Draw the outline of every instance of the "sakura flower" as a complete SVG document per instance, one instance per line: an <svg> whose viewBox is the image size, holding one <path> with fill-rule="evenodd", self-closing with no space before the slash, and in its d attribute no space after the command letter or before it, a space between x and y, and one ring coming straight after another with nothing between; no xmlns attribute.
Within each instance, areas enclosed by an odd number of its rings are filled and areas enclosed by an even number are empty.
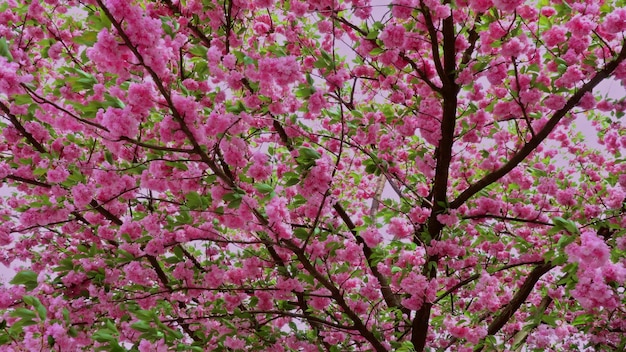
<svg viewBox="0 0 626 352"><path fill-rule="evenodd" d="M387 49L403 49L406 39L406 30L403 26L399 25L392 25L386 27L379 36L382 41Z"/></svg>
<svg viewBox="0 0 626 352"><path fill-rule="evenodd" d="M569 262L578 262L582 267L597 268L601 267L609 261L610 255L610 250L607 244L593 231L586 231L581 234L581 244L572 243L566 247L565 251L569 256Z"/></svg>

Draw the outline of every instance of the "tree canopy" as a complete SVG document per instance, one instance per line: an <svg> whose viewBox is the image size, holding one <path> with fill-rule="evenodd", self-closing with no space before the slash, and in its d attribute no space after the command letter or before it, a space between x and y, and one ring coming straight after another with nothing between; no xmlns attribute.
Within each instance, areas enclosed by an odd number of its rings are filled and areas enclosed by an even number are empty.
<svg viewBox="0 0 626 352"><path fill-rule="evenodd" d="M0 4L0 178L5 186L0 204L0 261L16 273L0 290L0 349L8 351L205 351L507 351L618 350L626 348L625 252L626 144L624 86L626 82L625 1L569 0L390 0L60 0L28 1L2 0Z"/></svg>

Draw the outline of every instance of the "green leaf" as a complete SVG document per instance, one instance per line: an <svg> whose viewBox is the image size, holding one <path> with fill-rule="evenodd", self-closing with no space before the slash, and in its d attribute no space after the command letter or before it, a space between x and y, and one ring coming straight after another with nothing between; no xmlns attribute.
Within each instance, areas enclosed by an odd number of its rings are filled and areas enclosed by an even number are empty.
<svg viewBox="0 0 626 352"><path fill-rule="evenodd" d="M300 181L300 179L296 177L291 177L293 178L288 178L285 183L285 186L289 187L298 184Z"/></svg>
<svg viewBox="0 0 626 352"><path fill-rule="evenodd" d="M29 292L38 286L37 280L38 274L32 271L27 270L18 272L15 276L10 282L11 284L16 285L24 285Z"/></svg>
<svg viewBox="0 0 626 352"><path fill-rule="evenodd" d="M0 55L6 58L9 62L13 61L13 58L10 52L7 41L6 40L4 37L0 37Z"/></svg>
<svg viewBox="0 0 626 352"><path fill-rule="evenodd" d="M13 101L16 105L23 105L32 104L33 102L31 97L27 94L19 94L17 95L12 95Z"/></svg>
<svg viewBox="0 0 626 352"><path fill-rule="evenodd" d="M106 325L107 329L108 329L116 333L117 335L117 328L111 319L107 319L104 325Z"/></svg>
<svg viewBox="0 0 626 352"><path fill-rule="evenodd" d="M308 238L309 234L309 233L306 229L302 228L296 228L293 232L295 237L302 240L306 240Z"/></svg>
<svg viewBox="0 0 626 352"><path fill-rule="evenodd" d="M226 111L231 113L238 114L246 111L246 108L243 102L239 100L235 103L236 104L231 105L226 108Z"/></svg>
<svg viewBox="0 0 626 352"><path fill-rule="evenodd" d="M182 162L170 161L166 161L165 164L170 167L180 170L184 171L188 171L188 169L186 165Z"/></svg>
<svg viewBox="0 0 626 352"><path fill-rule="evenodd" d="M95 31L85 31L80 36L72 38L75 43L91 47L97 40L97 32Z"/></svg>
<svg viewBox="0 0 626 352"><path fill-rule="evenodd" d="M556 319L554 316L548 315L543 315L542 317L542 321L549 325L549 326L554 327L556 326Z"/></svg>
<svg viewBox="0 0 626 352"><path fill-rule="evenodd" d="M228 208L231 209L238 209L240 207L242 200L242 198L237 198L239 199L235 199L228 204Z"/></svg>
<svg viewBox="0 0 626 352"><path fill-rule="evenodd" d="M206 57L208 50L205 46L201 45L196 45L189 50L189 53L202 58L206 58Z"/></svg>
<svg viewBox="0 0 626 352"><path fill-rule="evenodd" d="M1 333L0 334L0 345L3 345L7 344L12 341L9 335L3 332Z"/></svg>
<svg viewBox="0 0 626 352"><path fill-rule="evenodd" d="M309 97L314 93L315 93L315 89L307 85L301 85L301 87L296 90L295 93L296 97L303 99L305 99Z"/></svg>
<svg viewBox="0 0 626 352"><path fill-rule="evenodd" d="M570 233L571 234L579 234L579 231L577 226L576 223L570 220L567 220L561 217L555 217L551 219L557 230L563 229Z"/></svg>
<svg viewBox="0 0 626 352"><path fill-rule="evenodd" d="M320 158L321 154L315 150L307 147L303 147L299 149L299 156L308 160L316 160Z"/></svg>
<svg viewBox="0 0 626 352"><path fill-rule="evenodd" d="M143 333L155 330L148 322L144 321L139 321L132 324L131 323L131 328Z"/></svg>
<svg viewBox="0 0 626 352"><path fill-rule="evenodd" d="M595 318L591 315L587 314L580 314L582 315L578 315L572 322L571 325L575 326L580 325L585 325L593 321L594 319Z"/></svg>
<svg viewBox="0 0 626 352"><path fill-rule="evenodd" d="M373 49L369 52L370 56L376 56L381 54L385 52L385 50L381 48L378 47Z"/></svg>
<svg viewBox="0 0 626 352"><path fill-rule="evenodd" d="M38 315L42 321L46 321L47 313L46 309L42 304L38 298L33 296L27 295L26 295L22 298L24 303L30 306L33 306L37 312Z"/></svg>
<svg viewBox="0 0 626 352"><path fill-rule="evenodd" d="M560 237L558 243L557 241L557 246L561 249L565 248L566 246L575 241L577 237L575 236L569 235L565 235Z"/></svg>
<svg viewBox="0 0 626 352"><path fill-rule="evenodd" d="M472 67L472 69L476 72L480 72L482 71L488 66L489 62L485 61L477 61Z"/></svg>
<svg viewBox="0 0 626 352"><path fill-rule="evenodd" d="M179 215L176 218L177 221L181 224L189 224L193 222L193 218L190 215L188 211L182 210L181 210Z"/></svg>
<svg viewBox="0 0 626 352"><path fill-rule="evenodd" d="M374 40L378 38L380 32L376 30L374 30L369 32L368 33L366 37L366 38L370 40Z"/></svg>
<svg viewBox="0 0 626 352"><path fill-rule="evenodd" d="M147 310L139 310L135 312L134 311L134 315L140 320L147 321L153 321L156 317L155 313L153 311Z"/></svg>
<svg viewBox="0 0 626 352"><path fill-rule="evenodd" d="M320 69L326 68L330 65L323 60L319 59L314 63L314 67Z"/></svg>
<svg viewBox="0 0 626 352"><path fill-rule="evenodd" d="M96 332L92 335L92 339L98 342L107 342L111 341L116 340L115 336L107 329L103 329Z"/></svg>
<svg viewBox="0 0 626 352"><path fill-rule="evenodd" d="M274 189L271 185L264 183L258 183L253 186L260 192L263 193L270 193L275 190Z"/></svg>
<svg viewBox="0 0 626 352"><path fill-rule="evenodd" d="M187 206L191 209L195 209L202 208L203 206L202 198L201 197L197 192L193 191L185 195L187 202L186 201Z"/></svg>
<svg viewBox="0 0 626 352"><path fill-rule="evenodd" d="M372 163L371 163L365 166L365 172L369 174L374 174L378 169L376 165Z"/></svg>
<svg viewBox="0 0 626 352"><path fill-rule="evenodd" d="M18 307L20 308L17 308L13 311L10 314L11 317L18 317L23 319L27 321L31 321L35 319L36 317L36 313L28 309L22 307Z"/></svg>
<svg viewBox="0 0 626 352"><path fill-rule="evenodd" d="M400 352L414 352L415 350L413 343L409 341L404 341L400 347L395 351Z"/></svg>

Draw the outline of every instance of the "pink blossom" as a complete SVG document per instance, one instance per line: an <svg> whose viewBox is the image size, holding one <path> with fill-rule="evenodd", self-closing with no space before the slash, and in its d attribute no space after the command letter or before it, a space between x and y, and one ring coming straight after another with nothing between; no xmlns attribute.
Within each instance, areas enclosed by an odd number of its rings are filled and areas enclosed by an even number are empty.
<svg viewBox="0 0 626 352"><path fill-rule="evenodd" d="M577 202L575 198L574 197L576 192L573 188L569 188L565 190L558 190L556 194L556 198L559 203L566 206L572 206L577 204Z"/></svg>
<svg viewBox="0 0 626 352"><path fill-rule="evenodd" d="M401 19L406 19L410 17L413 10L417 6L415 0L394 0L392 3L392 14L394 18Z"/></svg>
<svg viewBox="0 0 626 352"><path fill-rule="evenodd" d="M368 227L368 228L360 233L360 235L363 239L365 243L368 247L375 247L382 241L382 237L380 233L376 228L372 227Z"/></svg>
<svg viewBox="0 0 626 352"><path fill-rule="evenodd" d="M290 4L290 12L292 12L295 16L300 17L304 15L307 11L307 4L303 2L298 1L294 1L294 2Z"/></svg>
<svg viewBox="0 0 626 352"><path fill-rule="evenodd" d="M224 346L230 349L235 350L244 350L246 345L244 340L240 339L236 337L227 336L224 342Z"/></svg>
<svg viewBox="0 0 626 352"><path fill-rule="evenodd" d="M151 282L150 277L153 275L150 275L147 269L143 268L141 264L137 261L132 261L124 267L124 271L127 279L136 284L144 286L150 286Z"/></svg>
<svg viewBox="0 0 626 352"><path fill-rule="evenodd" d="M48 182L53 183L60 183L64 181L65 181L70 174L66 169L59 167L52 169L47 172L47 178Z"/></svg>
<svg viewBox="0 0 626 352"><path fill-rule="evenodd" d="M132 112L141 115L145 115L154 105L153 91L151 87L148 83L133 83L129 85L128 92L128 102Z"/></svg>
<svg viewBox="0 0 626 352"><path fill-rule="evenodd" d="M261 181L265 180L271 175L272 171L271 167L272 166L268 165L269 158L266 154L262 153L255 153L252 157L252 164L249 168L247 174L256 180Z"/></svg>
<svg viewBox="0 0 626 352"><path fill-rule="evenodd" d="M548 98L544 99L543 104L548 108L554 110L559 110L563 108L567 102L565 98L559 95L555 94L551 94Z"/></svg>
<svg viewBox="0 0 626 352"><path fill-rule="evenodd" d="M608 263L610 256L610 249L606 243L592 231L586 231L581 234L581 245L573 243L567 246L565 250L569 257L569 262L578 262L582 266L592 268L598 268Z"/></svg>
<svg viewBox="0 0 626 352"><path fill-rule="evenodd" d="M108 129L112 136L117 137L124 136L134 138L138 132L139 122L131 116L131 113L128 108L123 109L115 108L109 108L105 111L99 110L96 116L97 119Z"/></svg>
<svg viewBox="0 0 626 352"><path fill-rule="evenodd" d="M61 58L61 54L63 51L63 46L61 42L57 42L50 46L50 47L48 51L48 56L53 59L57 60Z"/></svg>
<svg viewBox="0 0 626 352"><path fill-rule="evenodd" d="M13 241L12 235L11 234L10 223L6 222L4 224L0 225L0 246L5 246L10 245ZM2 306L0 303L0 307Z"/></svg>
<svg viewBox="0 0 626 352"><path fill-rule="evenodd" d="M257 7L262 8L269 8L273 6L274 2L274 0L255 0L254 2Z"/></svg>
<svg viewBox="0 0 626 352"><path fill-rule="evenodd" d="M557 46L565 42L566 38L567 29L561 26L556 25L552 27L543 33L542 38L544 42L548 47L552 47Z"/></svg>
<svg viewBox="0 0 626 352"><path fill-rule="evenodd" d="M482 13L486 11L491 7L493 6L493 2L490 0L469 0L469 5L474 11L478 13Z"/></svg>
<svg viewBox="0 0 626 352"><path fill-rule="evenodd" d="M11 167L5 162L7 161L0 161L0 180L3 179L8 176L11 172Z"/></svg>
<svg viewBox="0 0 626 352"><path fill-rule="evenodd" d="M139 352L166 352L168 349L165 344L165 343L164 339L161 339L153 343L148 340L144 339L142 339L138 347Z"/></svg>
<svg viewBox="0 0 626 352"><path fill-rule="evenodd" d="M559 87L571 88L578 83L584 78L584 74L582 73L580 69L574 66L570 66L555 82L555 85Z"/></svg>
<svg viewBox="0 0 626 352"><path fill-rule="evenodd" d="M18 73L19 65L15 62L8 62L4 56L0 56L0 94L5 94L9 96L22 93L22 89L20 86L21 83L27 83L32 80L32 76L28 75L20 76Z"/></svg>
<svg viewBox="0 0 626 352"><path fill-rule="evenodd" d="M413 230L411 226L405 218L395 217L390 220L388 230L389 233L400 239L408 238L412 236Z"/></svg>
<svg viewBox="0 0 626 352"><path fill-rule="evenodd" d="M117 74L123 77L129 76L126 69L133 57L131 52L124 46L120 45L115 37L109 32L107 28L103 28L97 35L97 42L92 48L88 48L86 52L88 58L96 64L98 68L105 72L109 72Z"/></svg>
<svg viewBox="0 0 626 352"><path fill-rule="evenodd" d="M606 31L610 33L618 33L626 30L626 8L616 8L606 16L604 21L603 26Z"/></svg>
<svg viewBox="0 0 626 352"><path fill-rule="evenodd" d="M80 183L72 188L72 195L74 198L74 203L77 208L83 208L92 201L94 193L93 189L87 185Z"/></svg>
<svg viewBox="0 0 626 352"><path fill-rule="evenodd" d="M601 270L590 268L592 267L583 267L578 273L578 282L575 288L571 291L571 295L577 300L582 307L588 310L604 307L608 309L616 309L620 304L619 298L615 294L610 286L608 286Z"/></svg>
<svg viewBox="0 0 626 352"><path fill-rule="evenodd" d="M436 19L443 19L448 18L451 14L451 10L449 5L447 4L443 5L441 4L437 4L434 9L433 14L433 18Z"/></svg>
<svg viewBox="0 0 626 352"><path fill-rule="evenodd" d="M512 57L519 57L523 52L524 48L524 44L516 37L515 37L510 39L510 40L503 44L501 53L503 56Z"/></svg>
<svg viewBox="0 0 626 352"><path fill-rule="evenodd" d="M487 71L487 78L492 85L498 85L502 83L507 76L506 65L501 62L495 62Z"/></svg>
<svg viewBox="0 0 626 352"><path fill-rule="evenodd" d="M414 223L421 224L425 223L429 216L430 216L431 210L431 209L419 207L415 207L410 211L409 216L412 222Z"/></svg>
<svg viewBox="0 0 626 352"><path fill-rule="evenodd" d="M617 248L623 251L626 251L626 236L623 236L616 239L616 244Z"/></svg>
<svg viewBox="0 0 626 352"><path fill-rule="evenodd" d="M247 155L246 157L247 146L245 142L240 138L233 138L229 140L225 139L224 138L220 144L224 157L224 159L229 165L237 167L244 167L247 163Z"/></svg>
<svg viewBox="0 0 626 352"><path fill-rule="evenodd" d="M286 298L290 296L290 295L286 293L297 292L303 292L304 289L302 285L298 280L294 279L282 279L282 278L278 280L277 279L276 288L285 292L284 297Z"/></svg>
<svg viewBox="0 0 626 352"><path fill-rule="evenodd" d="M566 25L566 26L574 36L578 37L585 36L589 35L593 29L597 26L596 22L587 16L586 15L576 14Z"/></svg>
<svg viewBox="0 0 626 352"><path fill-rule="evenodd" d="M379 36L382 41L387 49L401 49L404 47L406 40L406 30L403 26L399 25L390 25L385 28Z"/></svg>
<svg viewBox="0 0 626 352"><path fill-rule="evenodd" d="M410 294L410 297L402 300L402 303L405 307L416 310L419 310L423 304L425 297L427 289L428 291L429 281L425 276L418 274L414 272L409 272L406 276L402 281L400 285L403 291Z"/></svg>
<svg viewBox="0 0 626 352"><path fill-rule="evenodd" d="M284 56L286 57L274 58L264 58L259 60L258 65L258 71L260 75L260 79L263 80L275 81L279 85L284 86L295 82L301 80L302 76L299 64L294 56Z"/></svg>
<svg viewBox="0 0 626 352"><path fill-rule="evenodd" d="M287 200L283 197L274 197L266 206L266 210L268 218L271 222L281 223L286 221L286 223L290 222L290 217L289 212L287 208Z"/></svg>
<svg viewBox="0 0 626 352"><path fill-rule="evenodd" d="M592 93L590 92L586 92L581 99L579 103L579 106L583 109L587 110L592 109L596 106L596 100Z"/></svg>
<svg viewBox="0 0 626 352"><path fill-rule="evenodd" d="M326 107L327 104L323 94L321 90L317 90L309 97L308 102L308 109L310 113L314 115L318 115L321 111L322 109Z"/></svg>
<svg viewBox="0 0 626 352"><path fill-rule="evenodd" d="M556 14L557 12L553 7L545 6L541 8L541 15L545 16L546 17L550 17Z"/></svg>
<svg viewBox="0 0 626 352"><path fill-rule="evenodd" d="M451 226L455 225L458 221L458 217L454 214L441 214L437 215L437 220L442 224L447 226Z"/></svg>
<svg viewBox="0 0 626 352"><path fill-rule="evenodd" d="M516 8L522 4L524 0L494 0L493 3L495 7L505 13L510 13L516 10Z"/></svg>

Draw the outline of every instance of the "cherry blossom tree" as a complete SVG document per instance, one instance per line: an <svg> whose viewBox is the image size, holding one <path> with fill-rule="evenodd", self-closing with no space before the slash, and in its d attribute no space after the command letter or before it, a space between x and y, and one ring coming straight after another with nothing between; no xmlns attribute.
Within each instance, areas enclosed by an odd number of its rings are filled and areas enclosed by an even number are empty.
<svg viewBox="0 0 626 352"><path fill-rule="evenodd" d="M5 185L0 206L0 259L16 273L0 290L0 346L5 351L167 351L480 351L623 350L626 344L625 269L626 126L622 121L626 105L618 95L626 83L626 10L623 1L573 0L394 0L390 2L363 0L4 0L0 2L0 177Z"/></svg>

